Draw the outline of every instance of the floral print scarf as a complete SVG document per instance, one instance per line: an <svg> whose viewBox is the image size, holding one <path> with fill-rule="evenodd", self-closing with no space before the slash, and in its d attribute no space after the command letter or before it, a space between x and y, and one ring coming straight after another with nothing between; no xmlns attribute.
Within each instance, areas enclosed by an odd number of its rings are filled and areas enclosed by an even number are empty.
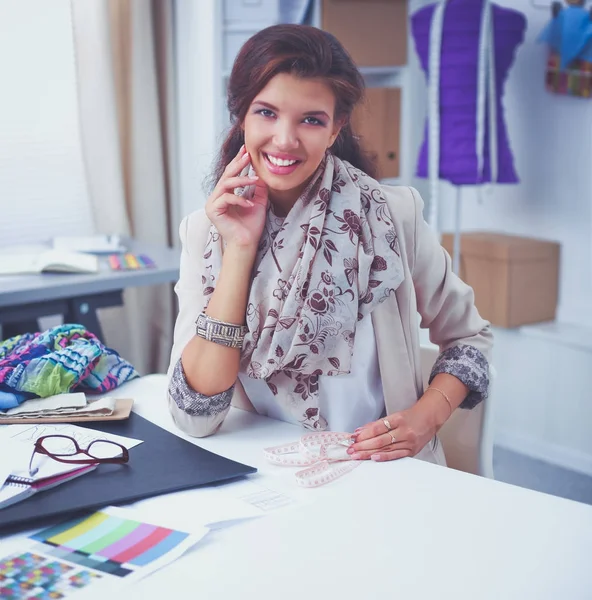
<svg viewBox="0 0 592 600"><path fill-rule="evenodd" d="M357 323L397 289L404 277L397 236L380 184L358 169L328 153L308 186L285 219L277 218L270 208L258 249L247 308L246 321L248 328L241 355L241 371L252 378L264 379L276 398L307 429L326 429L327 423L319 412L318 386L319 376L338 376L350 372ZM214 291L222 260L222 246L219 234L212 225L204 256L205 271L202 278L206 303Z"/></svg>

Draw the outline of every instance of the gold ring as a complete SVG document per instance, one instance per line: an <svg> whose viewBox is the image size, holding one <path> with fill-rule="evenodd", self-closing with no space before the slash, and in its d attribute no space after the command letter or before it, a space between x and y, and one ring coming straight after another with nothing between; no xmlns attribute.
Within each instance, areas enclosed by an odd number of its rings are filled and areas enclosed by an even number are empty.
<svg viewBox="0 0 592 600"><path fill-rule="evenodd" d="M396 443L396 439L394 435L391 432L390 436L392 441L392 444L395 444Z"/></svg>
<svg viewBox="0 0 592 600"><path fill-rule="evenodd" d="M389 422L387 418L383 419L383 422L387 430L388 431L392 430Z"/></svg>

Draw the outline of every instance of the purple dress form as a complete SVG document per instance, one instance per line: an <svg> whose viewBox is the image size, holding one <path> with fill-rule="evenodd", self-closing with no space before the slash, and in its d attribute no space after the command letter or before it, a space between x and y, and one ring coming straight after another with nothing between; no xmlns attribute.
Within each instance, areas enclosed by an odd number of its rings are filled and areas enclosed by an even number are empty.
<svg viewBox="0 0 592 600"><path fill-rule="evenodd" d="M477 103L478 63L481 17L484 0L447 0L444 15L440 59L440 141L439 178L449 181L455 185L479 184L491 181L488 115L486 111L483 151L483 171L479 171L477 152ZM497 120L497 183L514 183L518 181L514 167L504 119L501 99L504 85L517 48L523 41L527 21L521 12L491 4L494 43ZM430 28L436 5L432 4L414 13L411 19L412 34L423 70L429 79ZM428 131L427 126L418 160L417 173L418 177L428 177Z"/></svg>

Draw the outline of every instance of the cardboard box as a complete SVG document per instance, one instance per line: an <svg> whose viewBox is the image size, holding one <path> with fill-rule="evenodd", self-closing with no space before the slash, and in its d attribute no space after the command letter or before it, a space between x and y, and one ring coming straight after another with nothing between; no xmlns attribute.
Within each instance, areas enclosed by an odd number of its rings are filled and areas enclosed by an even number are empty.
<svg viewBox="0 0 592 600"><path fill-rule="evenodd" d="M355 109L352 119L353 130L361 139L361 143L363 148L376 155L379 174L379 178L399 178L400 141L401 90L397 88L380 88L367 88L365 102Z"/></svg>
<svg viewBox="0 0 592 600"><path fill-rule="evenodd" d="M476 305L482 317L490 321L493 325L506 328L554 320L558 301L560 245L555 242L489 232L471 232L461 234L460 277L474 289ZM453 234L443 234L442 245L452 255L453 250Z"/></svg>
<svg viewBox="0 0 592 600"><path fill-rule="evenodd" d="M322 0L322 28L336 36L348 51L357 65L363 67L401 66L407 62L407 0Z"/></svg>

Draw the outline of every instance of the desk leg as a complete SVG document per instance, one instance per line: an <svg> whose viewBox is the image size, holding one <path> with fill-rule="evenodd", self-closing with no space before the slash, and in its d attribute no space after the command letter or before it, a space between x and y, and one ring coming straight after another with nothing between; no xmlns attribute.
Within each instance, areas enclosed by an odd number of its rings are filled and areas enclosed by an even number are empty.
<svg viewBox="0 0 592 600"><path fill-rule="evenodd" d="M103 333L97 314L97 309L105 307L119 306L123 304L122 293L120 290L107 293L73 298L68 301L68 311L64 316L65 322L82 324L88 331L94 334L104 343Z"/></svg>
<svg viewBox="0 0 592 600"><path fill-rule="evenodd" d="M2 325L2 339L8 339L20 334L27 333L33 333L39 331L39 327L38 322L35 318L30 320L11 323L6 323Z"/></svg>

